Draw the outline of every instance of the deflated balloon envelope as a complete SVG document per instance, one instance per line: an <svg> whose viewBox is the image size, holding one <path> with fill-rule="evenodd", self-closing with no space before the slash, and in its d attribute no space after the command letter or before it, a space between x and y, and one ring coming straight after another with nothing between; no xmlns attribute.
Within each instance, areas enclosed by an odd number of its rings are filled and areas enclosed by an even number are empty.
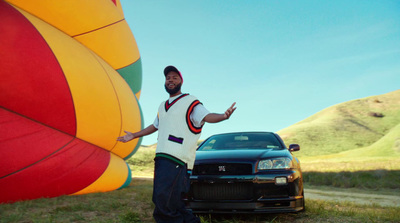
<svg viewBox="0 0 400 223"><path fill-rule="evenodd" d="M139 131L142 127L142 116L138 100L141 92L142 73L140 55L133 35L125 20L120 2L116 0L47 1L43 0L34 1L0 0L0 176L0 203L44 197L53 197L63 195L110 191L127 186L131 181L131 172L124 160L130 157L140 145L140 141L134 140L128 143L117 142L116 138L123 134L123 130Z"/></svg>

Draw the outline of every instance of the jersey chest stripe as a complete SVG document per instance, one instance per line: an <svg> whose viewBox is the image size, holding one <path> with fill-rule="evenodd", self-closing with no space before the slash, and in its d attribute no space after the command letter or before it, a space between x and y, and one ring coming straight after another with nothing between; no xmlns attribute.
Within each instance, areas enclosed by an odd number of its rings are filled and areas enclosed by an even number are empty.
<svg viewBox="0 0 400 223"><path fill-rule="evenodd" d="M165 108L166 113L170 108L172 105L173 105L182 98L189 95L190 94L184 94L180 96L173 101L174 102L169 103L169 100L168 99L165 103L165 107L164 105Z"/></svg>

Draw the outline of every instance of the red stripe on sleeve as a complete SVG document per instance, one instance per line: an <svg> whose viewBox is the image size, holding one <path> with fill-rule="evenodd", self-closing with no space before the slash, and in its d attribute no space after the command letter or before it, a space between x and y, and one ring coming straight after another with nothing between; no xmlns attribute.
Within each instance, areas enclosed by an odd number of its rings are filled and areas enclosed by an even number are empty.
<svg viewBox="0 0 400 223"><path fill-rule="evenodd" d="M188 125L189 129L192 133L197 134L201 133L202 127L199 128L195 126L194 125L190 118L190 114L192 113L195 106L201 103L197 100L195 101L189 106L186 117L186 121Z"/></svg>

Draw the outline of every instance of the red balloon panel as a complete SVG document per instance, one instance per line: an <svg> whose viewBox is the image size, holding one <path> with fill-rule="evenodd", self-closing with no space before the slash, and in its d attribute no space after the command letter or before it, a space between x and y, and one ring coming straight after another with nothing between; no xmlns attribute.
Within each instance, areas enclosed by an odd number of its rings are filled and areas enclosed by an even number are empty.
<svg viewBox="0 0 400 223"><path fill-rule="evenodd" d="M63 147L56 147L56 151L48 156L5 176L0 177L0 201L5 202L13 202L22 199L34 199L42 197L54 197L67 194L71 194L81 190L91 184L103 174L107 167L110 161L110 156L109 152L76 138L68 142ZM64 141L68 141L70 136L62 137L57 130L46 130L38 128L39 132L38 136L43 136L47 135L50 139L50 146L59 146L57 140ZM31 152L27 151L24 154L18 153L22 156L26 156L37 155L40 145L33 144L29 146ZM25 125L19 124L15 132L32 126L32 123ZM4 144L0 141L0 145L3 149ZM49 148L43 147L46 151ZM0 165L3 170L5 167ZM34 122L29 120L26 122ZM0 124L0 128L4 127Z"/></svg>
<svg viewBox="0 0 400 223"><path fill-rule="evenodd" d="M33 121L7 110L0 108L0 154L1 160L5 160L9 163L3 166L0 162L0 178L13 173L34 163L62 148L73 140L73 136L71 136Z"/></svg>
<svg viewBox="0 0 400 223"><path fill-rule="evenodd" d="M0 42L0 65L1 69L0 82L0 106L65 132L72 135L76 135L76 127L75 112L71 94L66 80L62 70L56 58L50 48L35 27L18 11L4 1L0 1L0 31L1 35Z"/></svg>

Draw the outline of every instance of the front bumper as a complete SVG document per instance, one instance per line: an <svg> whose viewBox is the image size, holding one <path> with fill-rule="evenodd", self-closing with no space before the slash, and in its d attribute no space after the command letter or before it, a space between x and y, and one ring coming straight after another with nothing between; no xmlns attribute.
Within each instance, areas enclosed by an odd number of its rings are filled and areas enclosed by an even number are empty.
<svg viewBox="0 0 400 223"><path fill-rule="evenodd" d="M227 202L198 202L200 201L188 202L187 210L188 208L194 213L282 213L297 212L303 210L303 198L302 196L298 198L280 199L261 200L256 202L233 202L235 201Z"/></svg>
<svg viewBox="0 0 400 223"><path fill-rule="evenodd" d="M254 175L228 176L191 176L191 187L187 197L185 198L186 208L191 210L195 213L268 213L291 212L295 212L303 210L304 206L303 183L301 173L296 171L278 171L271 173L261 173ZM288 179L286 184L277 184L275 179L284 177Z"/></svg>

